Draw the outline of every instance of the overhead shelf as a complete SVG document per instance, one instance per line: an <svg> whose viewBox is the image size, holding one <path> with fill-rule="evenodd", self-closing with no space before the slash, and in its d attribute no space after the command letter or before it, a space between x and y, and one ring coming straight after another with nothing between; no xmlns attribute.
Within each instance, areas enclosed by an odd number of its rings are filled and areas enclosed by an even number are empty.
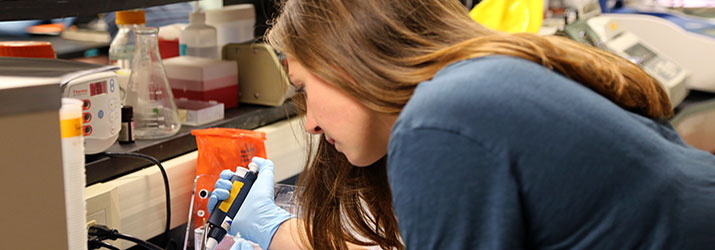
<svg viewBox="0 0 715 250"><path fill-rule="evenodd" d="M46 19L80 16L89 16L107 12L130 9L143 8L181 2L188 2L185 0L125 0L121 1L113 0L8 0L4 1L0 1L0 21L19 20Z"/></svg>

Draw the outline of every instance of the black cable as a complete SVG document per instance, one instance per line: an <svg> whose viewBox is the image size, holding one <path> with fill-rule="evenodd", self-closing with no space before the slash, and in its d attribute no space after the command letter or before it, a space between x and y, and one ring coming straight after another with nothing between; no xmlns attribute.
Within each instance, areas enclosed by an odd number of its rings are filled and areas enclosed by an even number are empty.
<svg viewBox="0 0 715 250"><path fill-rule="evenodd" d="M151 250L163 250L162 248L151 243L147 241L142 240L132 236L120 233L116 233L115 236L120 239L124 239L135 243L138 245Z"/></svg>
<svg viewBox="0 0 715 250"><path fill-rule="evenodd" d="M132 157L145 159L150 161L159 167L164 181L165 194L166 214L166 220L164 236L167 243L167 245L171 242L170 237L171 207L170 200L169 180L165 169L157 159L148 155L137 153L129 153L109 152L105 152L106 155L110 157Z"/></svg>
<svg viewBox="0 0 715 250"><path fill-rule="evenodd" d="M101 245L101 246L111 250L120 250L119 248L115 247L110 244L100 241L99 240L98 244Z"/></svg>
<svg viewBox="0 0 715 250"><path fill-rule="evenodd" d="M88 240L87 244L88 250L92 250L99 249L103 247L107 247L104 245L107 244L101 241L107 238L101 238L96 235L92 235L92 232L88 232Z"/></svg>
<svg viewBox="0 0 715 250"><path fill-rule="evenodd" d="M119 233L116 229L112 229L104 225L93 225L89 227L88 232L89 239L88 244L88 249L97 249L101 247L104 247L112 249L118 249L108 244L102 241L109 239L110 240L122 239L134 242L138 245L150 250L163 250L162 248L155 245L149 242L140 239L130 235Z"/></svg>

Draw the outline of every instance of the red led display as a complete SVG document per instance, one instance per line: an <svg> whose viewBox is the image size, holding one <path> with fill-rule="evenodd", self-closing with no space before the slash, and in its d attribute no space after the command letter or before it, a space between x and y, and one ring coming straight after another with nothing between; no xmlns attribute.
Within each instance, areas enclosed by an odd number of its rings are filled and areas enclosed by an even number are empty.
<svg viewBox="0 0 715 250"><path fill-rule="evenodd" d="M94 96L96 95L103 94L107 93L107 90L106 81L102 81L100 82L90 83L90 96Z"/></svg>

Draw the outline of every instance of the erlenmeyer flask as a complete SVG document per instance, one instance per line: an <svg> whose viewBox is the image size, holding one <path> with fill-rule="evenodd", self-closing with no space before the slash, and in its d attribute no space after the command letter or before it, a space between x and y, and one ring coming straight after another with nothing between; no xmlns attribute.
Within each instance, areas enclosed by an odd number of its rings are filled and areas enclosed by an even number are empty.
<svg viewBox="0 0 715 250"><path fill-rule="evenodd" d="M160 56L158 46L158 29L154 27L139 27L135 29L136 45L132 65L132 69L125 97L125 105L130 105L134 107L135 135L136 139L155 139L168 137L177 133L180 128L179 116Z"/></svg>

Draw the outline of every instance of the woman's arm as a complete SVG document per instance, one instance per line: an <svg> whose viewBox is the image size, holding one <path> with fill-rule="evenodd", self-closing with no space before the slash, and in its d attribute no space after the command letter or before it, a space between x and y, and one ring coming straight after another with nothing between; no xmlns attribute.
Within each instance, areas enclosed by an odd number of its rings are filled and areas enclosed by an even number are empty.
<svg viewBox="0 0 715 250"><path fill-rule="evenodd" d="M282 223L279 227L270 243L268 250L308 250L313 249L305 245L301 239L307 239L306 233L302 224L302 220L296 218L292 218ZM353 244L347 243L350 250L367 250L367 248Z"/></svg>
<svg viewBox="0 0 715 250"><path fill-rule="evenodd" d="M302 228L300 220L296 218L292 218L282 223L274 235L270 243L268 250L294 250L309 249L306 247L302 247L301 239L306 237L305 231L300 228Z"/></svg>

